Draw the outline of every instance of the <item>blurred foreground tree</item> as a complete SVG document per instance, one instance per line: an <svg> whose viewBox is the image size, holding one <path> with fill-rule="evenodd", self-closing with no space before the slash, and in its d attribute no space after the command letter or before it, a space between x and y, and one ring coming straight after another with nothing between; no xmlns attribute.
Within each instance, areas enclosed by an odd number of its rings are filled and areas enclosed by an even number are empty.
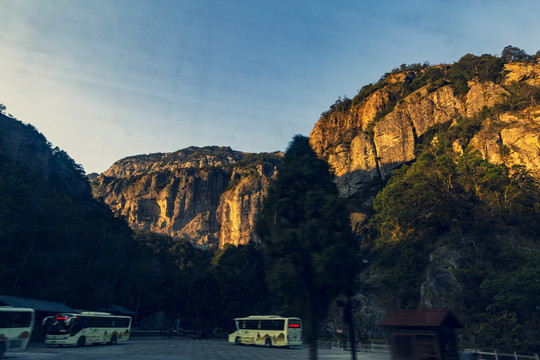
<svg viewBox="0 0 540 360"><path fill-rule="evenodd" d="M317 359L316 343L319 333L320 323L326 316L329 305L336 296L343 293L350 295L355 274L354 258L356 251L347 209L339 196L327 163L317 157L309 145L308 138L301 136L296 136L286 153L282 167L265 200L257 226L257 232L265 245L265 252L269 261L267 280L271 289L282 297L286 310L292 314L301 316L304 321L304 336L310 347L310 359Z"/></svg>

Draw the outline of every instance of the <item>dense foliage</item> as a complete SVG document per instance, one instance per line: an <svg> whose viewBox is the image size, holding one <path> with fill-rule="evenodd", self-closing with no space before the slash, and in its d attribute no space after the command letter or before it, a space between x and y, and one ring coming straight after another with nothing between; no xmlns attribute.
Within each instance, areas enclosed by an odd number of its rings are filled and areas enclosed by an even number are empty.
<svg viewBox="0 0 540 360"><path fill-rule="evenodd" d="M202 330L204 334L209 335L217 329L232 331L233 317L238 317L267 312L271 305L271 301L264 279L264 267L262 253L258 247L252 244L247 245L231 246L213 251L196 248L188 242L149 232L138 232L135 237L142 255L141 272L143 274L140 304L142 313L146 314L159 310L165 311L171 319L181 318L182 327Z"/></svg>
<svg viewBox="0 0 540 360"><path fill-rule="evenodd" d="M113 303L124 302L129 299L129 287L132 282L129 268L130 260L135 254L136 247L131 237L131 231L126 224L114 217L106 206L93 202L83 202L75 200L63 192L53 187L39 174L33 174L23 166L11 163L4 154L0 154L0 241L2 248L0 255L0 293L5 294L63 301L84 308L92 308Z"/></svg>

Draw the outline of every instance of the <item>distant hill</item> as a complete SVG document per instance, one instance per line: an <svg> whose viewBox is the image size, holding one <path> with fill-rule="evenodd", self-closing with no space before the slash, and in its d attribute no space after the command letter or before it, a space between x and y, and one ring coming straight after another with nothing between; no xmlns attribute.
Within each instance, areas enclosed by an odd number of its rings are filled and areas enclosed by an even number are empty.
<svg viewBox="0 0 540 360"><path fill-rule="evenodd" d="M91 190L88 182L84 177L84 170L64 151L57 147L53 148L43 135L36 130L32 125L24 123L0 113L0 149L10 162L14 164L22 165L29 171L40 175L50 184L57 189L66 193L70 196L81 199L91 199Z"/></svg>
<svg viewBox="0 0 540 360"><path fill-rule="evenodd" d="M94 179L98 176L100 175L97 173L91 173L86 175L88 180L90 181Z"/></svg>

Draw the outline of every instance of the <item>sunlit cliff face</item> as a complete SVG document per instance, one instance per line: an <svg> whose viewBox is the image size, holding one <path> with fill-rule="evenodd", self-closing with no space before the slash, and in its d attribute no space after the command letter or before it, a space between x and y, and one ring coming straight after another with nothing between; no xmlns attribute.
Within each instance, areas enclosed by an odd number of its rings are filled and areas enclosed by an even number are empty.
<svg viewBox="0 0 540 360"><path fill-rule="evenodd" d="M164 154L135 157L119 161L106 172L92 182L94 196L101 198L112 208L115 213L126 218L132 228L151 231L189 240L193 243L206 247L222 247L228 244L238 245L257 241L254 231L255 221L268 187L277 172L281 157L281 153L262 155L256 160L248 160L250 155L222 148L191 148L174 154Z"/></svg>
<svg viewBox="0 0 540 360"><path fill-rule="evenodd" d="M188 239L200 245L222 247L228 244L243 244L256 240L253 227L265 193L278 169L278 160L264 161L256 166L237 165L247 154L219 148L191 148L172 154L155 154L129 158L119 161L92 183L94 195L102 199L119 215L124 216L134 229L145 229ZM536 63L510 63L505 66L505 78L499 83L474 79L465 84L466 91L459 93L448 83L438 87L428 84L401 98L398 89L410 76L400 72L388 77L384 85L345 111L337 111L321 118L311 132L310 143L316 152L331 164L341 196L353 199L368 209L374 195L380 190L379 183L387 179L394 169L415 159L415 152L422 136L434 126L441 124L455 125L462 118L478 116L485 109L494 109L508 100L513 84L524 84L535 86L540 84L540 65ZM540 176L540 147L539 134L536 128L540 115L538 105L532 103L525 110L500 112L494 117L486 118L468 144L457 141L452 145L457 156L477 149L486 160L496 164L523 165L533 174ZM355 228L366 219L361 209L351 215Z"/></svg>
<svg viewBox="0 0 540 360"><path fill-rule="evenodd" d="M315 151L329 162L337 177L337 183L342 196L349 197L355 196L366 184L374 179L384 179L397 167L416 158L414 153L419 137L435 124L455 123L460 117L474 117L485 108L489 109L506 101L511 94L503 86L510 86L517 82L524 82L529 85L538 87L540 83L540 65L536 63L511 63L504 66L507 73L502 85L491 82L469 81L467 93L463 96L457 95L451 85L444 86L435 90L429 85L422 87L398 102L392 111L382 118L376 116L389 104L395 84L405 81L405 77L398 74L387 78L388 84L345 112L334 112L318 121L310 135L310 142ZM486 121L480 130L472 140L470 145L476 150L480 151L483 157L493 163L503 162L509 166L516 165L523 165L534 174L540 175L540 159L537 155L540 148L539 133L533 129L540 117L540 109L532 102L527 110L516 113L502 113L498 115L501 129L494 129L492 123ZM510 151L505 156L501 155L501 148L506 148ZM464 151L456 143L456 151Z"/></svg>

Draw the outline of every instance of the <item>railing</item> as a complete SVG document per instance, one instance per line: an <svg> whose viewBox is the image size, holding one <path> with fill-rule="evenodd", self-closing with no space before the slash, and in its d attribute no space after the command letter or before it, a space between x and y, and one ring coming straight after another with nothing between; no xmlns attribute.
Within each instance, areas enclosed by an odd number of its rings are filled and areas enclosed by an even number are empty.
<svg viewBox="0 0 540 360"><path fill-rule="evenodd" d="M525 355L527 354L519 354L515 352L511 353L505 353L494 351L486 351L474 349L460 349L460 351L473 354L475 360L540 360L539 354ZM383 343L363 342L357 341L355 347L357 351L388 352L391 350L388 344ZM347 340L318 340L318 346L322 348L351 350L350 342Z"/></svg>
<svg viewBox="0 0 540 360"><path fill-rule="evenodd" d="M171 337L185 337L189 338L198 339L202 337L201 331L190 330L184 329L180 329L177 331L171 330L167 331L134 329L132 329L131 334L132 337L160 337L164 336Z"/></svg>
<svg viewBox="0 0 540 360"><path fill-rule="evenodd" d="M352 349L350 340L318 340L318 347L322 348L333 349L341 349L350 350ZM369 343L365 342L357 341L355 343L355 349L358 351L374 351L374 352L378 351L387 352L390 350L388 344L375 343L371 342Z"/></svg>
<svg viewBox="0 0 540 360"><path fill-rule="evenodd" d="M511 353L501 353L496 351L492 351L492 352L473 349L464 349L463 351L472 353L476 354L476 359L479 360L536 360L540 360L538 354L527 355L521 354L515 353L517 352Z"/></svg>
<svg viewBox="0 0 540 360"><path fill-rule="evenodd" d="M189 330L183 329L179 329L178 332L174 332L173 335L174 336L188 337L190 338L197 339L201 338L201 331Z"/></svg>

